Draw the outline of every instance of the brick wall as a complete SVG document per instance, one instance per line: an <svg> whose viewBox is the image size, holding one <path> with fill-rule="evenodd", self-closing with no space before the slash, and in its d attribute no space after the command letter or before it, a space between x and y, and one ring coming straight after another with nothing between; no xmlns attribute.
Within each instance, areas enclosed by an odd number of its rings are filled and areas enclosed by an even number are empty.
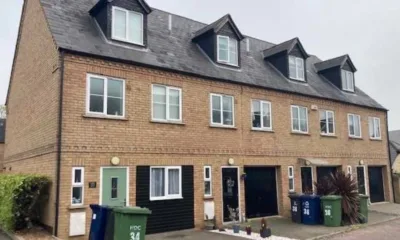
<svg viewBox="0 0 400 240"><path fill-rule="evenodd" d="M59 77L58 60L58 52L48 29L44 14L38 0L25 1L23 11L14 62L11 77L10 90L7 103L8 114L7 118L5 155L4 164L7 169L6 173L39 173L48 175L54 180L56 171L55 167L58 118ZM54 226L55 184L53 184L50 198L44 214L43 223L49 226Z"/></svg>

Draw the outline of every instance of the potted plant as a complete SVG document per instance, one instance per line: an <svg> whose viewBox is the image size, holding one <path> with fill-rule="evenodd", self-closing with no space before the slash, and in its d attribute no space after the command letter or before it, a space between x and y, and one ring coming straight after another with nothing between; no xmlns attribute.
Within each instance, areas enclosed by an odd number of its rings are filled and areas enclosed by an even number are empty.
<svg viewBox="0 0 400 240"><path fill-rule="evenodd" d="M267 227L267 222L264 217L263 219L262 217L261 222L260 237L262 238L266 238L271 236L271 229Z"/></svg>
<svg viewBox="0 0 400 240"><path fill-rule="evenodd" d="M237 234L240 232L240 225L238 224L239 216L239 208L233 209L235 208L232 208L228 205L227 207L229 211L229 216L233 223L232 228L233 228L233 232Z"/></svg>
<svg viewBox="0 0 400 240"><path fill-rule="evenodd" d="M251 225L247 225L246 230L247 235L251 235L252 233Z"/></svg>

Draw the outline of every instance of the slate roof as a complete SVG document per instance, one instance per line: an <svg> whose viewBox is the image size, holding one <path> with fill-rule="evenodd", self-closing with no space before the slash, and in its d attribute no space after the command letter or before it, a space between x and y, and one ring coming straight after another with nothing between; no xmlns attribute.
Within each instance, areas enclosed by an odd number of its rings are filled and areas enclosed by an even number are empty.
<svg viewBox="0 0 400 240"><path fill-rule="evenodd" d="M288 52L293 49L293 47L297 44L299 44L300 48L306 57L310 57L309 56L303 48L298 38L293 38L293 39L286 41L277 45L271 47L267 49L263 50L263 54L264 58L267 58L276 54L284 51L288 51Z"/></svg>
<svg viewBox="0 0 400 240"><path fill-rule="evenodd" d="M389 132L390 150L390 156L392 164L393 164L397 156L400 152L400 130L395 130L397 131L391 131Z"/></svg>
<svg viewBox="0 0 400 240"><path fill-rule="evenodd" d="M338 66L342 67L348 59L351 66L355 71L357 70L348 55L344 55L342 56L341 56L331 59L321 62L315 64L315 67L319 73L320 72L323 71L323 70Z"/></svg>
<svg viewBox="0 0 400 240"><path fill-rule="evenodd" d="M98 0L82 0L76 1L54 0L40 0L42 4L51 31L58 48L84 54L111 59L185 73L214 80L226 81L241 84L327 99L378 109L387 110L381 105L358 88L356 88L355 93L346 93L337 88L327 80L317 73L314 64L322 60L314 56L309 57L306 62L308 83L296 83L286 78L268 62L263 59L263 50L273 47L275 44L249 37L250 51L246 52L246 41L241 41L241 69L234 69L218 66L209 59L199 48L196 44L191 41L195 33L208 25L190 19L172 14L172 31L168 31L168 17L170 13L155 9L148 15L148 49L144 50L129 45L113 44L106 40L88 11L96 4Z"/></svg>
<svg viewBox="0 0 400 240"><path fill-rule="evenodd" d="M213 30L214 32L218 32L226 23L230 22L239 39L242 40L244 37L240 31L237 27L230 15L231 14L226 14L226 15L214 22L197 31L194 35L193 39L195 39L200 36L209 31Z"/></svg>
<svg viewBox="0 0 400 240"><path fill-rule="evenodd" d="M4 143L5 141L5 128L6 120L4 119L0 119L0 144Z"/></svg>

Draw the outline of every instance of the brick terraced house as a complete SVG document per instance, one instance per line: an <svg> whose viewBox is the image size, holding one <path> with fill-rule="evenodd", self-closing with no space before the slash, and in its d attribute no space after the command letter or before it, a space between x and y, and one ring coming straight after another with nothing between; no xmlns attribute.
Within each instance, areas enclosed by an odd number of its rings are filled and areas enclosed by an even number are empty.
<svg viewBox="0 0 400 240"><path fill-rule="evenodd" d="M150 7L142 0L29 0L24 3L7 100L8 113L4 164L8 172L40 173L49 175L53 180L49 202L43 212L42 221L59 238L87 239L91 216L89 204L96 203L117 206L127 205L149 207L153 212L148 221L148 234L203 226L205 217L216 218L218 225L229 220L226 206L239 207L242 218L290 214L288 193L312 191L314 182L332 172L343 170L353 174L359 183L359 192L369 194L372 202L392 201L387 132L387 110L357 87L356 68L348 55L324 61L308 53L297 37L277 45L243 35L229 14L208 25Z"/></svg>

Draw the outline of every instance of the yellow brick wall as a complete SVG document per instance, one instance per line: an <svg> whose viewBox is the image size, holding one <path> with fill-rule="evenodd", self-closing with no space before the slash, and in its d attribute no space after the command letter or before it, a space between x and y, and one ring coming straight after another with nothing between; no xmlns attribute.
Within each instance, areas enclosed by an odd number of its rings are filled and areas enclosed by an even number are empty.
<svg viewBox="0 0 400 240"><path fill-rule="evenodd" d="M8 112L6 130L6 142L4 158L4 165L7 169L6 173L38 173L50 176L54 183L56 171L55 167L58 118L58 104L60 76L58 65L58 52L48 29L43 11L38 0L25 1L18 40L15 60L13 65L7 107ZM55 197L55 184L53 184L50 198L43 217L43 223L51 227L54 227Z"/></svg>

